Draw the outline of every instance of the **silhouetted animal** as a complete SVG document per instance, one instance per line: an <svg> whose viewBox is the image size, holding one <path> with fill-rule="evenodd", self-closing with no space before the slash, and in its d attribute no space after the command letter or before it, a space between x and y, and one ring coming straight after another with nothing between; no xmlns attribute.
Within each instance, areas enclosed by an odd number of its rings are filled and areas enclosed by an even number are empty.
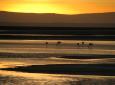
<svg viewBox="0 0 115 85"><path fill-rule="evenodd" d="M58 46L63 42L60 41L59 40L56 44L56 46Z"/></svg>
<svg viewBox="0 0 115 85"><path fill-rule="evenodd" d="M95 45L93 43L89 43L88 48L91 48Z"/></svg>
<svg viewBox="0 0 115 85"><path fill-rule="evenodd" d="M45 42L46 48L47 48L49 43L47 42Z"/></svg>

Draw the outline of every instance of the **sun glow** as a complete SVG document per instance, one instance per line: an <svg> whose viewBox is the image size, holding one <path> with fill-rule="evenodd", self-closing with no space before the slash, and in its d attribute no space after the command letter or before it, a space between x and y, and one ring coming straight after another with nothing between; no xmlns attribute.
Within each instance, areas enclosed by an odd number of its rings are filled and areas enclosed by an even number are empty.
<svg viewBox="0 0 115 85"><path fill-rule="evenodd" d="M75 1L69 0L1 0L0 3L0 11L4 11L17 12L32 13L52 13L67 14L72 14L87 13L92 13L107 12L115 12L115 0L105 0L101 1L97 0L73 0Z"/></svg>
<svg viewBox="0 0 115 85"><path fill-rule="evenodd" d="M68 9L70 8L65 8L62 6L61 6L54 4L49 4L41 3L43 4L39 3L41 4L35 3L37 4L33 3L35 4L17 4L10 6L6 8L8 12L9 11L16 12L30 13L52 13L65 14L73 14L77 12L74 10Z"/></svg>

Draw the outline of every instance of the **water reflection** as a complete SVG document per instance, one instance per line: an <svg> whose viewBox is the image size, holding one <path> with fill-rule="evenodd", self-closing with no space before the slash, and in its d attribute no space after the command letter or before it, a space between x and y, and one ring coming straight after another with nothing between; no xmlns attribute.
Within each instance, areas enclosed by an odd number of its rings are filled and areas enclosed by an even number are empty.
<svg viewBox="0 0 115 85"><path fill-rule="evenodd" d="M82 75L72 75L56 74L50 74L34 73L19 72L11 71L4 71L0 70L0 85L115 85L115 78L114 76L110 77L112 76L94 76L86 75L88 76ZM68 64L69 62L72 63L81 63L85 62L86 63L91 62L89 63L93 62L92 63L96 62L97 63L102 62L102 60L104 61L105 59L87 59L83 60L77 59L79 60L60 59L50 58L46 59L32 58L34 59L30 58L26 58L20 59L22 58L17 58L3 59L4 58L0 59L2 62L0 64L1 69L3 66L4 68L24 65L24 66L27 65L38 64L36 65L41 64L48 64L48 63L52 64L61 63L59 64L63 63ZM106 63L108 62L106 61L105 61Z"/></svg>
<svg viewBox="0 0 115 85"><path fill-rule="evenodd" d="M20 72L8 71L4 71L0 70L0 85L115 85L115 77L113 76L94 76L86 75L88 76L82 75L70 75L52 74L28 73ZM0 40L0 48L1 46L0 52L4 52L19 53L39 53L37 52L44 53L55 53L74 54L111 54L111 55L115 54L115 41L84 41L87 43L92 42L90 43L94 43L98 46L95 47L95 49L76 49L76 47L72 44L74 44L82 41L66 41L68 40L62 41L64 45L60 48L59 49L55 48L55 46L54 44L58 41L54 40L48 41L51 45L47 46L51 48L49 48L47 49L45 45L42 43L44 43L48 40L42 40L44 41L38 40ZM111 58L95 59L66 59L53 56L45 58L10 58L0 58L0 68L5 68L18 66L35 65L54 64L97 64L101 63L106 64L115 63L115 58ZM41 57L40 55L37 57ZM38 48L41 47L43 48ZM104 49L101 49L102 48Z"/></svg>
<svg viewBox="0 0 115 85"><path fill-rule="evenodd" d="M27 64L23 62L19 62L13 61L15 62L7 61L1 61L0 66L0 68L13 68L17 66L27 66Z"/></svg>
<svg viewBox="0 0 115 85"><path fill-rule="evenodd" d="M115 54L115 41L86 41L70 40L58 40L60 41L54 40L0 40L0 48L1 46L0 52L12 52L25 53L23 52L29 53L27 52L36 53L69 53L67 52L72 53L76 53L76 49L78 54L80 53L84 54L82 53L88 53L86 54L90 53L95 54L93 53L98 54L96 53L105 54L103 53L110 54ZM92 50L87 47L87 44L88 46L90 42L90 44L92 43L93 45ZM81 43L84 44L83 45L82 47L81 44L80 45L80 47L77 46L77 43ZM46 47L46 42L48 42L48 43ZM57 46L57 43L61 44ZM83 43L81 42L85 42Z"/></svg>
<svg viewBox="0 0 115 85"><path fill-rule="evenodd" d="M76 75L64 75L48 74L43 74L27 73L16 72L10 71L0 71L0 80L1 84L0 85L115 85L115 77L111 78L113 77L94 76L90 76Z"/></svg>

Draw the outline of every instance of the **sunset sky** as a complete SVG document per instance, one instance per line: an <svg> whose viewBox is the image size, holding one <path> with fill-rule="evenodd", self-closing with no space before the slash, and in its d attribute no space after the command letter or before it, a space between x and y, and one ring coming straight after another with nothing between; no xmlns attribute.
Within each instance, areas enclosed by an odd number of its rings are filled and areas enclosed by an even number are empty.
<svg viewBox="0 0 115 85"><path fill-rule="evenodd" d="M72 14L87 13L91 13L106 12L115 12L115 0L0 0L0 11L5 11L18 12L33 13L53 13L68 14Z"/></svg>

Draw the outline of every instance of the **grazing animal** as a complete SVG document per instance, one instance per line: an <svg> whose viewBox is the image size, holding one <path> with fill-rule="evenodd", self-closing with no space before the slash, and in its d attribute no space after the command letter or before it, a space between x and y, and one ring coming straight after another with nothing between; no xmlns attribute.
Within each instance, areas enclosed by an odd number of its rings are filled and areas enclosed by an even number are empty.
<svg viewBox="0 0 115 85"><path fill-rule="evenodd" d="M89 43L88 48L91 48L95 45L93 43Z"/></svg>
<svg viewBox="0 0 115 85"><path fill-rule="evenodd" d="M58 46L63 42L60 41L59 40L56 44L56 46Z"/></svg>
<svg viewBox="0 0 115 85"><path fill-rule="evenodd" d="M85 46L85 42L83 42L81 44L83 48Z"/></svg>
<svg viewBox="0 0 115 85"><path fill-rule="evenodd" d="M77 47L79 48L80 47L80 43L77 43Z"/></svg>
<svg viewBox="0 0 115 85"><path fill-rule="evenodd" d="M47 48L49 43L47 42L45 42L46 48Z"/></svg>

